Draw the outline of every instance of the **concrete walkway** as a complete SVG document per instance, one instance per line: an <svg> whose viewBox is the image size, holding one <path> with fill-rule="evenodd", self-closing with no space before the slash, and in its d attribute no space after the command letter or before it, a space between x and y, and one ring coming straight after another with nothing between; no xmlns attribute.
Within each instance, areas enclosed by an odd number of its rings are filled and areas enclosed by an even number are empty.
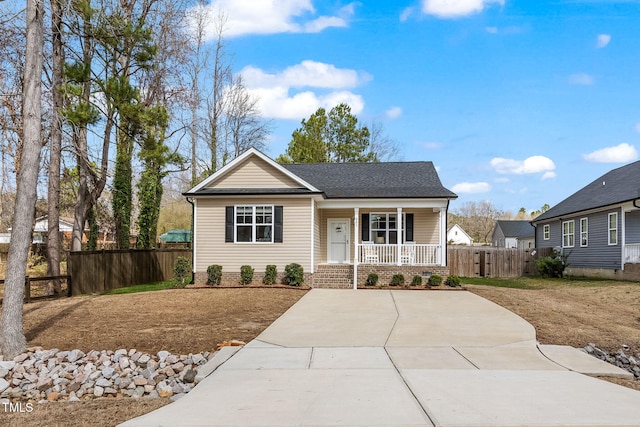
<svg viewBox="0 0 640 427"><path fill-rule="evenodd" d="M212 372L185 397L165 407L122 424L126 426L184 425L277 426L623 426L640 426L640 392L632 390L584 375L578 372L624 376L629 374L570 347L537 346L534 327L511 312L469 292L453 292L312 290L253 341L240 350L225 349L204 369Z"/></svg>

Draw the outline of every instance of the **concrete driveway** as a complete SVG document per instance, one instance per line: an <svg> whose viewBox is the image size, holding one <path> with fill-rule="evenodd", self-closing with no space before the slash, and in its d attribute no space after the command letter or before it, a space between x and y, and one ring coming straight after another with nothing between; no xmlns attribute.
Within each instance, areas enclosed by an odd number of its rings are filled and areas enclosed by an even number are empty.
<svg viewBox="0 0 640 427"><path fill-rule="evenodd" d="M185 397L165 407L122 424L126 426L158 425L305 426L640 426L640 393L580 373L589 373L624 376L628 373L568 347L537 346L534 327L511 312L469 292L440 292L365 290L312 290L253 341L242 349L226 348L204 369L206 377Z"/></svg>

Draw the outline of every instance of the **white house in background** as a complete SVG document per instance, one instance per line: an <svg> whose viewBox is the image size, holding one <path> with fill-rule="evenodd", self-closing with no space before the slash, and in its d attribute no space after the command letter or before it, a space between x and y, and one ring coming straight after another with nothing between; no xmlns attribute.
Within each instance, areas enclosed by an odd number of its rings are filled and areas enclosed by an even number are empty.
<svg viewBox="0 0 640 427"><path fill-rule="evenodd" d="M513 249L511 248L522 249L531 249L535 247L535 228L528 220L497 220L492 236L492 246Z"/></svg>
<svg viewBox="0 0 640 427"><path fill-rule="evenodd" d="M447 232L447 241L449 244L462 245L473 245L473 239L466 233L462 227L457 224L455 224L449 228Z"/></svg>

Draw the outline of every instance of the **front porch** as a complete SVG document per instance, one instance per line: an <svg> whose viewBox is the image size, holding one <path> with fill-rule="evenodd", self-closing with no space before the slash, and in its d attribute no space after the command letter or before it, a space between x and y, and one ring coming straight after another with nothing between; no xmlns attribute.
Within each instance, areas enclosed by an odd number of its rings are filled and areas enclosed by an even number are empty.
<svg viewBox="0 0 640 427"><path fill-rule="evenodd" d="M418 275L422 277L423 281L423 286L426 286L429 275L437 274L445 278L449 275L449 267L433 266L405 265L398 266L394 265L359 265L357 271L354 270L355 266L352 264L320 264L313 275L311 286L315 288L345 289L360 288L367 288L366 283L369 274L376 274L378 277L378 287L385 287L390 286L392 277L397 274L402 274L405 279L405 286L409 286L414 276ZM356 286L354 286L354 277L356 281Z"/></svg>

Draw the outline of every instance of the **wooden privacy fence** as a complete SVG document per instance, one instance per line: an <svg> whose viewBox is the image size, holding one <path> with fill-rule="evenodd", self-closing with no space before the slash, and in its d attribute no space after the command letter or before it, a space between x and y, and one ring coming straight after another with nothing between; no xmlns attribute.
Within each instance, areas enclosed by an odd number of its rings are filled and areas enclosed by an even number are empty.
<svg viewBox="0 0 640 427"><path fill-rule="evenodd" d="M530 249L513 249L486 247L467 247L449 246L447 253L448 266L452 275L467 277L516 277L537 275L538 271L534 262L537 258L550 255L552 248Z"/></svg>
<svg viewBox="0 0 640 427"><path fill-rule="evenodd" d="M191 258L192 254L191 250L183 249L151 249L149 250L124 250L71 252L68 259L67 272L73 278L72 295L91 293L100 293L123 287L168 280L173 277L173 271L176 259L181 256Z"/></svg>

